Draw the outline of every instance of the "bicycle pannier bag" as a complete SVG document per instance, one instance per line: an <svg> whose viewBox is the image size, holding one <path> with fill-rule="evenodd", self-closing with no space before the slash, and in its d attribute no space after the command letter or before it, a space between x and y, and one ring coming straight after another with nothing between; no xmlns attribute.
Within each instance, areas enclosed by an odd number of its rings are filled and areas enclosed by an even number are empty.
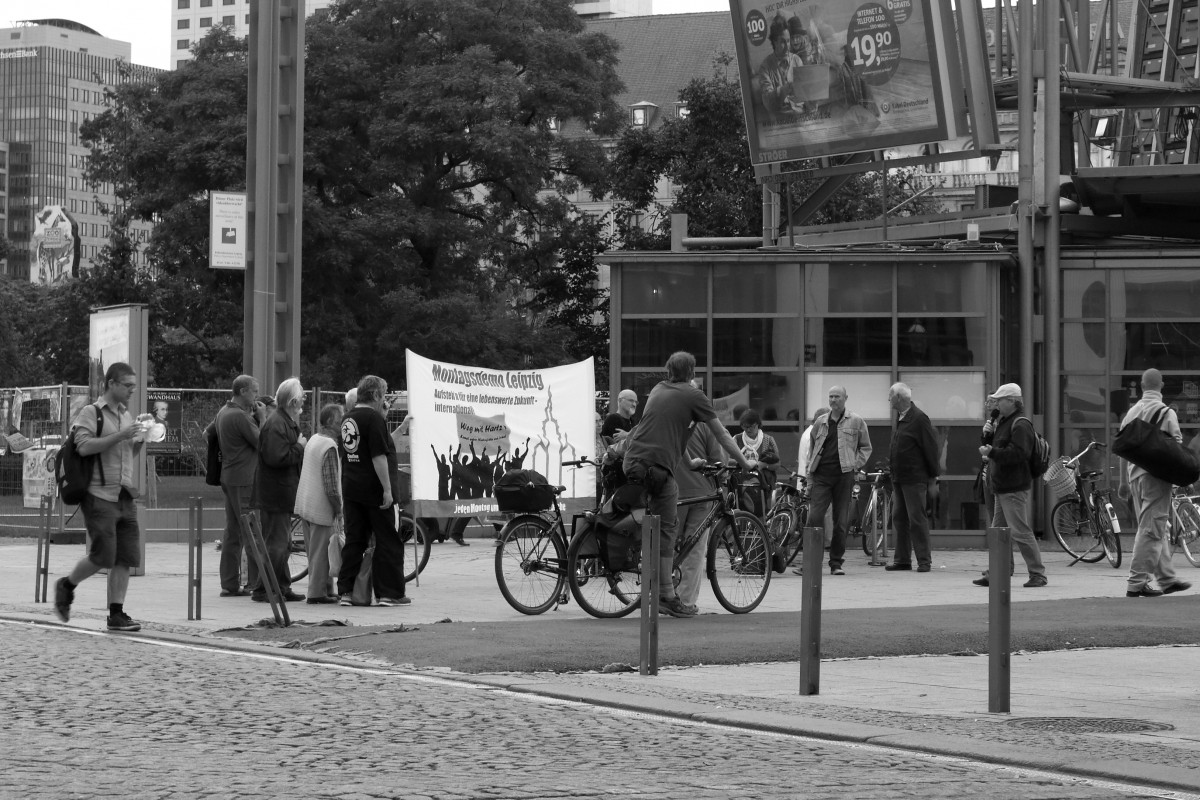
<svg viewBox="0 0 1200 800"><path fill-rule="evenodd" d="M54 463L56 484L63 502L72 505L79 505L87 495L87 489L99 460L99 454L84 457L78 452L76 440L78 426L71 431L66 441L56 454ZM96 438L102 434L103 426L103 418L98 406L91 405L97 417ZM101 466L101 482L104 483L103 467Z"/></svg>
<svg viewBox="0 0 1200 800"><path fill-rule="evenodd" d="M539 512L551 509L555 495L547 479L535 470L509 470L496 483L492 491L501 512Z"/></svg>
<svg viewBox="0 0 1200 800"><path fill-rule="evenodd" d="M205 484L212 486L219 486L222 468L222 455L215 420L206 431L207 446Z"/></svg>
<svg viewBox="0 0 1200 800"><path fill-rule="evenodd" d="M1134 419L1120 429L1113 442L1112 452L1148 472L1153 476L1179 486L1191 484L1200 478L1200 462L1194 454L1177 441L1168 432L1161 430L1161 424L1169 409L1165 406L1155 416L1154 420Z"/></svg>

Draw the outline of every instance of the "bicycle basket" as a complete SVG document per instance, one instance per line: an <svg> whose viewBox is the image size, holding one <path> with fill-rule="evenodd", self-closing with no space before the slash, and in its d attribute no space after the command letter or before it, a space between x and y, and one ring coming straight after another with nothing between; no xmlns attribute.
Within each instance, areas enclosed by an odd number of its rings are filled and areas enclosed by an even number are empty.
<svg viewBox="0 0 1200 800"><path fill-rule="evenodd" d="M552 509L555 493L545 477L533 470L510 470L503 475L492 490L500 512L538 512Z"/></svg>
<svg viewBox="0 0 1200 800"><path fill-rule="evenodd" d="M1043 477L1056 501L1060 499L1074 495L1076 490L1074 472L1067 467L1064 460L1059 459L1052 462Z"/></svg>

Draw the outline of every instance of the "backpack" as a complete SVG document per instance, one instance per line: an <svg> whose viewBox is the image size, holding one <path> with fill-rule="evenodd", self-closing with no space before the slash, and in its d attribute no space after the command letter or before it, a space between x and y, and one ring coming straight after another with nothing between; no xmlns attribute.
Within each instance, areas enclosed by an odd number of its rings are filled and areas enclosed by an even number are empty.
<svg viewBox="0 0 1200 800"><path fill-rule="evenodd" d="M87 495L87 490L93 476L94 468L99 461L99 454L83 457L78 451L76 441L77 426L71 432L66 441L56 454L54 461L55 479L60 496L65 504L79 505ZM103 425L103 417L98 406L92 403L97 418L96 437L102 435ZM101 464L101 483L105 483Z"/></svg>
<svg viewBox="0 0 1200 800"><path fill-rule="evenodd" d="M1028 465L1032 478L1042 477L1047 471L1051 462L1051 455L1049 442L1039 433L1034 428L1035 444L1030 454ZM1020 417L1024 419L1033 428L1032 422L1028 418Z"/></svg>
<svg viewBox="0 0 1200 800"><path fill-rule="evenodd" d="M216 418L205 432L207 443L205 480L206 485L219 486L222 468L222 456L217 429Z"/></svg>

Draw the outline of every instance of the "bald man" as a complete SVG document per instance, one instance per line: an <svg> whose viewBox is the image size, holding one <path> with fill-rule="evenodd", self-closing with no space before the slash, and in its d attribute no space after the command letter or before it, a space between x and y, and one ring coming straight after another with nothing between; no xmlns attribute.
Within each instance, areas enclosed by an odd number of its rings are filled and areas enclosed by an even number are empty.
<svg viewBox="0 0 1200 800"><path fill-rule="evenodd" d="M1172 564L1172 548L1167 530L1172 484L1127 461L1121 473L1122 484L1128 484L1138 524L1131 557L1126 596L1132 598L1156 597L1189 589L1192 584L1178 579ZM1123 418L1122 428L1137 418L1152 422L1161 414L1160 429L1179 442L1183 442L1176 412L1163 403L1163 379L1159 370L1150 367L1143 374L1141 380L1142 396ZM1152 579L1157 579L1158 587L1151 585Z"/></svg>
<svg viewBox="0 0 1200 800"><path fill-rule="evenodd" d="M843 568L850 505L856 473L864 467L872 454L872 446L867 426L861 417L846 408L848 394L844 386L833 386L828 390L829 411L811 426L808 464L802 468L808 476L810 487L809 520L823 520L827 510L832 506L834 523L828 561L831 575L845 575Z"/></svg>
<svg viewBox="0 0 1200 800"><path fill-rule="evenodd" d="M632 429L635 423L633 419L638 403L638 396L634 391L627 389L621 391L618 396L617 411L608 415L601 428L600 434L604 443L610 445L617 443L624 439Z"/></svg>

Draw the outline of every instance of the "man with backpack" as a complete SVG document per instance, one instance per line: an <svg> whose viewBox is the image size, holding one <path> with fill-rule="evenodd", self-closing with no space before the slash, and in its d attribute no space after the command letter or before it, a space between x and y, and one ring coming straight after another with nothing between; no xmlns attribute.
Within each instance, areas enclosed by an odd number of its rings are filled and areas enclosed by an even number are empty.
<svg viewBox="0 0 1200 800"><path fill-rule="evenodd" d="M247 582L245 588L240 585L241 564L244 545L242 540L241 515L250 508L250 498L257 468L260 428L267 416L267 407L259 398L259 382L251 375L240 375L232 382L232 397L218 413L211 426L220 448L222 460L219 482L225 499L226 527L222 538L219 574L222 597L238 597L251 595L250 588L259 584L258 566L254 558L247 558Z"/></svg>
<svg viewBox="0 0 1200 800"><path fill-rule="evenodd" d="M991 527L1010 527L1012 538L1026 562L1029 578L1023 585L1028 588L1044 587L1048 583L1038 544L1031 526L1032 473L1030 459L1039 449L1039 438L1030 420L1020 414L1024 409L1021 387L1017 384L1009 383L1001 386L988 398L996 403L996 411L983 427L984 444L979 447L980 456L988 460L988 481L995 499L995 507ZM989 586L989 577L987 571L972 583L979 586Z"/></svg>
<svg viewBox="0 0 1200 800"><path fill-rule="evenodd" d="M108 630L134 632L142 628L123 609L131 569L141 565L140 536L134 499L140 494L135 470L136 458L145 440L146 426L135 422L128 411L129 400L137 386L137 375L127 363L117 362L109 367L105 376L104 393L99 400L82 411L72 432L79 456L96 458L87 491L80 504L89 538L88 554L76 564L70 574L55 582L55 611L60 620L68 623L76 586L102 569L108 569Z"/></svg>

